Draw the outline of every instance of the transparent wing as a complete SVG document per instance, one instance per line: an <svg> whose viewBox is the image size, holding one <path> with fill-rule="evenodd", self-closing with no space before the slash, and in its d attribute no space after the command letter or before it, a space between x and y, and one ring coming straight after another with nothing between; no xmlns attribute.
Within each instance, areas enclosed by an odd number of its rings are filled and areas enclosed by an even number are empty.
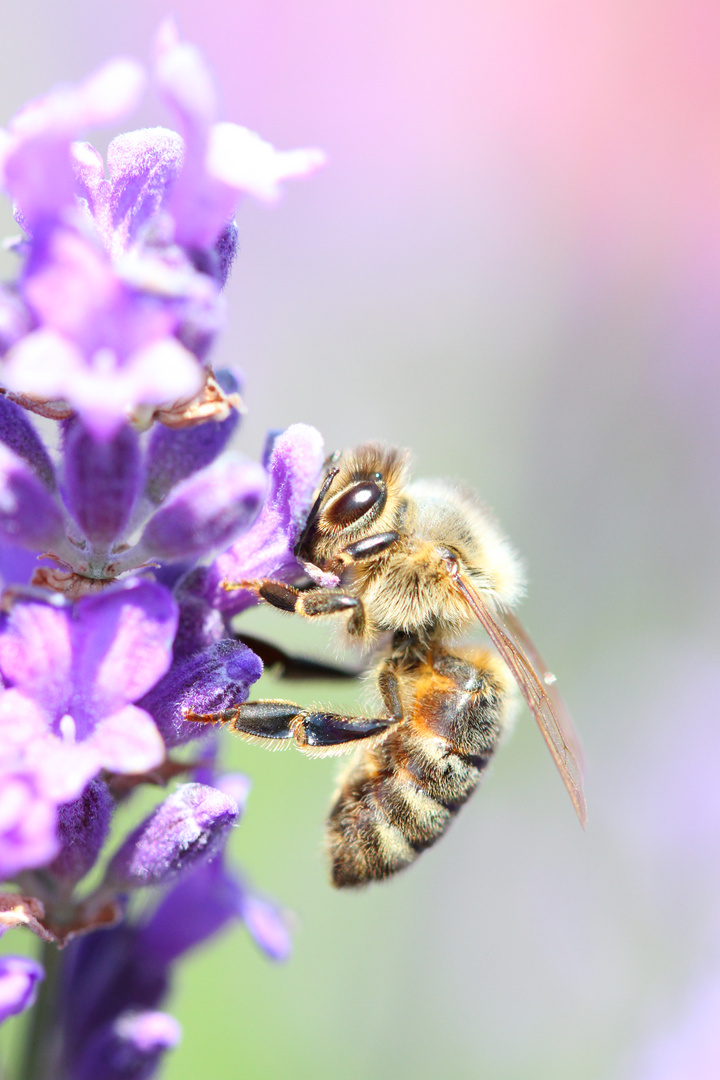
<svg viewBox="0 0 720 1080"><path fill-rule="evenodd" d="M450 571L462 593L513 674L528 705L533 713L574 805L581 824L585 828L587 815L582 776L582 755L576 733L561 697L554 685L555 678L545 667L535 647L518 621L511 613L497 616L491 613L483 597L455 567L450 567Z"/></svg>

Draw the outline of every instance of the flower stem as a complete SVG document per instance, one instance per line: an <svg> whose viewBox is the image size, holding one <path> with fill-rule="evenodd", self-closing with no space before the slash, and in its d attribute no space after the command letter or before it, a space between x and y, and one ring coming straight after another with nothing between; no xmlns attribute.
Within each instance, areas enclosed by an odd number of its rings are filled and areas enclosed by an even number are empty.
<svg viewBox="0 0 720 1080"><path fill-rule="evenodd" d="M42 943L41 961L45 970L45 980L40 984L37 1000L30 1012L23 1049L17 1074L17 1080L62 1080L60 1069L61 1033L59 1026L59 1011L62 958L60 951L54 943Z"/></svg>

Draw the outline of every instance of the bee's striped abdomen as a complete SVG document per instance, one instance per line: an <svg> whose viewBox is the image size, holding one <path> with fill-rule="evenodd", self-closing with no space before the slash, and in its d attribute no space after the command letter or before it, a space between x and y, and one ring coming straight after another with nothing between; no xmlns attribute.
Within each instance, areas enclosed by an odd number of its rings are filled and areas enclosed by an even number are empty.
<svg viewBox="0 0 720 1080"><path fill-rule="evenodd" d="M410 864L419 853L438 839L475 788L503 733L509 708L511 680L504 666L489 652L456 655L436 652L412 676L412 698L403 701L404 717L382 740L364 748L342 779L328 820L328 839L333 883L338 887L356 885L387 876Z"/></svg>

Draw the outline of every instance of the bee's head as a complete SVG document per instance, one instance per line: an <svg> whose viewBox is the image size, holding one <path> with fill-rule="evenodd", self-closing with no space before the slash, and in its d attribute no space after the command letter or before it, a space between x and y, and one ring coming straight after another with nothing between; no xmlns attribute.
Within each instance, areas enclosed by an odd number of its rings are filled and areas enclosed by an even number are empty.
<svg viewBox="0 0 720 1080"><path fill-rule="evenodd" d="M309 555L317 544L329 540L336 549L368 533L388 510L393 511L406 480L405 471L406 454L394 448L385 447L380 444L368 444L336 455L328 459L326 472L317 494L295 553L299 558Z"/></svg>

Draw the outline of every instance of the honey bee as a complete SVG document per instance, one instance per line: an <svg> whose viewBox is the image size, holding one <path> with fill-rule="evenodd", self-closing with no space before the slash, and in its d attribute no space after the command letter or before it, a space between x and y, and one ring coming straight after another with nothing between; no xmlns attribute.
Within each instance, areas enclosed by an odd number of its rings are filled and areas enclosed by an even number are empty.
<svg viewBox="0 0 720 1080"><path fill-rule="evenodd" d="M218 714L188 714L188 720L225 723L242 737L276 746L285 739L307 754L340 753L356 747L356 755L341 778L330 809L326 833L332 881L338 887L355 886L386 877L409 865L441 836L478 783L511 720L515 703L515 681L535 717L584 827L586 816L579 745L552 677L511 611L524 592L520 562L498 528L469 492L445 482L410 481L404 453L370 443L331 458L294 552L307 575L304 587L273 580L227 583L227 588L249 588L274 607L310 618L332 616L343 624L346 635L379 655L374 675L383 706L379 716L361 717L311 710L281 699L247 702ZM477 619L500 654L456 644Z"/></svg>

